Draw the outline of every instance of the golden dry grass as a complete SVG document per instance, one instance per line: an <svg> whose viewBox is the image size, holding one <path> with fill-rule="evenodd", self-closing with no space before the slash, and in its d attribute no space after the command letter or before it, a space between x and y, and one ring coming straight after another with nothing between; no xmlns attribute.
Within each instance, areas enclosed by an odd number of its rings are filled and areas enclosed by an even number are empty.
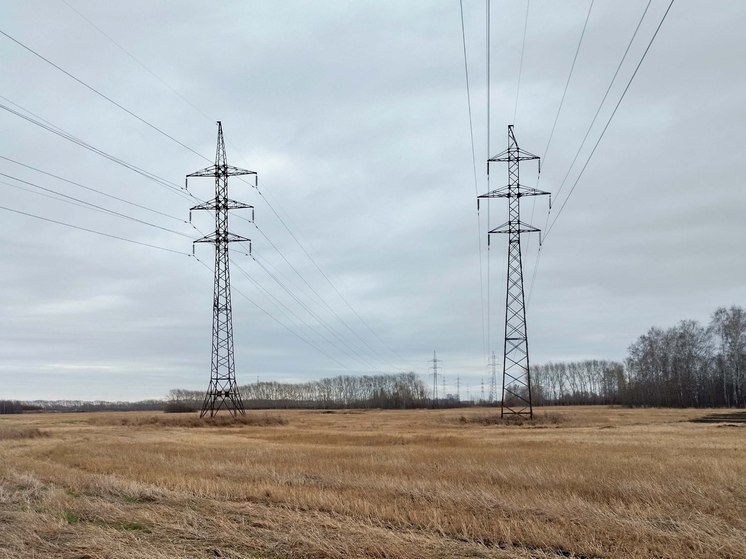
<svg viewBox="0 0 746 559"><path fill-rule="evenodd" d="M622 558L746 558L746 428L688 422L708 412L693 410L641 410L579 407L538 411L539 421L510 426L495 420L491 409L342 412L287 411L279 413L249 412L248 424L216 424L196 430L194 416L168 417L150 413L29 415L0 417L0 431L41 432L49 436L0 438L0 558L43 557L71 559L126 558L355 558L518 558L595 557Z"/></svg>

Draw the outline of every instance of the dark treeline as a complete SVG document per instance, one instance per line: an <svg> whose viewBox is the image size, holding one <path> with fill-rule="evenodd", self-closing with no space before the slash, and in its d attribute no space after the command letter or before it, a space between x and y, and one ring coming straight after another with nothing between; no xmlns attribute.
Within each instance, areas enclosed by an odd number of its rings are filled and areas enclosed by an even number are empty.
<svg viewBox="0 0 746 559"><path fill-rule="evenodd" d="M537 404L619 404L637 406L691 407L746 407L746 311L740 307L734 306L728 309L720 307L706 326L692 320L685 320L668 329L652 328L630 346L625 364L607 361L587 361L572 363L551 363L532 368L532 377Z"/></svg>
<svg viewBox="0 0 746 559"><path fill-rule="evenodd" d="M23 403L19 401L4 400L0 400L0 414L18 414L23 413L24 409Z"/></svg>
<svg viewBox="0 0 746 559"><path fill-rule="evenodd" d="M384 374L369 376L354 376L344 375L301 383L259 382L239 387L245 407L252 409L277 408L310 408L325 409L358 408L376 408L403 409L428 406L430 402L425 385L414 372L395 374ZM170 391L169 397L171 402L178 402L183 411L185 407L200 408L204 396L204 391L176 389Z"/></svg>
<svg viewBox="0 0 746 559"><path fill-rule="evenodd" d="M165 402L161 400L148 400L133 402L85 401L81 400L55 400L51 401L43 400L35 400L26 402L11 402L18 411L4 411L3 401L0 401L0 414L4 413L41 412L82 412L105 411L153 411L162 410Z"/></svg>

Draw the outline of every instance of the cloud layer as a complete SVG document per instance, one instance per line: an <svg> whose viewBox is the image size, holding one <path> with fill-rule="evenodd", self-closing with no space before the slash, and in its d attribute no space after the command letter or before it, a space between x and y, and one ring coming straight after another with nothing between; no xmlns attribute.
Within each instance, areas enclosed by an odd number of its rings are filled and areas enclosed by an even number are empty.
<svg viewBox="0 0 746 559"><path fill-rule="evenodd" d="M25 114L18 105L98 148L176 185L215 156L215 119L223 121L230 164L258 171L261 194L239 180L231 183L231 197L256 205L256 226L232 217L234 231L252 238L255 257L288 289L283 289L252 259L235 252L234 259L265 291L232 268L238 382L304 379L402 369L425 373L434 348L442 359L450 392L457 375L474 390L487 374L486 353L502 349L505 240L495 238L486 257L487 207L480 212L482 284L459 6L456 2L278 3L129 2L125 4L72 0L66 3L31 1L3 7L2 30L195 151L198 156L79 84L2 35L3 105ZM740 71L746 10L734 2L710 11L695 1L681 0L675 4L612 123L544 245L528 308L532 361L624 357L628 345L651 325L667 326L685 317L706 321L715 307L746 302L746 266L739 250L744 234L744 140L746 76ZM97 398L113 400L164 396L171 387L203 388L209 380L212 273L191 256L191 240L214 226L205 211L186 224L193 201L2 109L0 155L132 202L127 204L0 159L4 207L178 252L171 253L2 210L0 398ZM517 109L515 105L526 4L493 1L490 152L505 149L506 126L513 120L521 147L546 157L539 186L556 194L647 1L595 4L551 144L547 144L589 3L531 3ZM464 2L479 192L486 191L487 140L484 3ZM584 162L668 4L653 2L619 77L578 161ZM543 229L547 220L546 200L524 202L524 216ZM26 183L30 182L152 224L148 225L93 209ZM538 238L524 244L527 291L535 270ZM547 223L552 223L580 168L572 168ZM213 185L207 179L189 184L196 198L209 199ZM506 206L495 200L488 213L492 227L505 220ZM211 268L211 247L199 245L196 256ZM505 169L494 167L490 187L505 183ZM521 169L526 184L536 185L536 167ZM489 284L489 328L482 322ZM303 247L292 238L273 212L279 213ZM304 248L333 283L333 287L304 253Z"/></svg>

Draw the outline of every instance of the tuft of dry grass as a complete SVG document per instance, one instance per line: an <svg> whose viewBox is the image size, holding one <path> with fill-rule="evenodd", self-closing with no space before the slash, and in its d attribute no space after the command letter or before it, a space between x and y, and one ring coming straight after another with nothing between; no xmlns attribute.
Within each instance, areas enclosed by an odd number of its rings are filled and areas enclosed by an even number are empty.
<svg viewBox="0 0 746 559"><path fill-rule="evenodd" d="M274 426L287 425L288 420L280 415L267 413L257 414L250 412L244 415L233 416L226 414L200 418L198 414L180 415L143 414L139 413L99 414L90 418L89 423L96 425L110 425L133 426L137 427L146 426L176 427L189 428L224 427L257 426Z"/></svg>
<svg viewBox="0 0 746 559"><path fill-rule="evenodd" d="M49 436L49 434L37 428L21 425L7 425L5 426L0 426L0 440L13 440L32 439Z"/></svg>
<svg viewBox="0 0 746 559"><path fill-rule="evenodd" d="M194 418L147 414L32 415L3 420L3 427L31 425L52 435L28 440L0 440L0 524L0 559L35 556L62 559L86 557L131 558L204 557L322 559L376 558L615 559L746 558L746 451L742 430L689 422L704 413L696 410L637 410L603 407L569 407L538 411L539 429L493 422L494 410L423 410L325 414L313 411L287 410L269 429L260 421L246 424L231 422L204 429L191 428Z"/></svg>
<svg viewBox="0 0 746 559"><path fill-rule="evenodd" d="M456 419L457 422L463 424L475 424L487 426L491 425L509 427L511 426L518 427L540 428L550 426L556 426L569 421L566 416L556 413L542 412L544 413L534 413L532 418L518 415L506 415L502 418L498 412L491 412L486 414L480 413L465 414L459 415Z"/></svg>

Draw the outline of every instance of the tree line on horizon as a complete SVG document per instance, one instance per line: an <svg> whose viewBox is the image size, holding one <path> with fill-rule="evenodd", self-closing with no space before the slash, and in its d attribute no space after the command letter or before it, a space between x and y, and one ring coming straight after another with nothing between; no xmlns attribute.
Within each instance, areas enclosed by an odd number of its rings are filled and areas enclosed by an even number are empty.
<svg viewBox="0 0 746 559"><path fill-rule="evenodd" d="M677 407L746 407L746 312L741 306L717 308L707 326L693 320L683 320L674 326L666 329L652 327L629 346L625 362L591 360L571 363L550 363L532 368L532 381L534 400L539 405L564 404L614 404L634 406Z"/></svg>
<svg viewBox="0 0 746 559"><path fill-rule="evenodd" d="M152 399L136 401L75 400L66 399L64 400L33 400L29 401L11 400L0 400L0 414L16 414L36 412L91 412L114 411L162 411L165 401Z"/></svg>
<svg viewBox="0 0 746 559"><path fill-rule="evenodd" d="M272 381L265 381L239 386L240 391L245 407L252 409L273 408L300 408L323 409L364 408L403 409L426 407L429 401L428 392L421 378L413 372L357 376L345 375L298 383L287 383ZM192 410L201 407L205 392L196 390L174 389L169 392L169 409L176 411L186 411L185 404Z"/></svg>
<svg viewBox="0 0 746 559"><path fill-rule="evenodd" d="M746 311L741 307L717 308L707 326L693 320L684 320L667 329L653 327L631 344L624 362L601 360L549 363L532 367L532 392L534 405L569 405L602 404L666 407L746 407ZM313 409L366 408L399 409L431 407L451 407L489 404L485 402L462 401L452 395L433 402L429 388L420 376L413 372L357 376L345 375L298 383L267 381L239 386L245 406L250 409L275 408L309 408ZM0 399L0 415L35 411L192 411L200 408L204 397L204 390L173 389L166 400L145 400L138 402L118 402L71 400L21 402Z"/></svg>

